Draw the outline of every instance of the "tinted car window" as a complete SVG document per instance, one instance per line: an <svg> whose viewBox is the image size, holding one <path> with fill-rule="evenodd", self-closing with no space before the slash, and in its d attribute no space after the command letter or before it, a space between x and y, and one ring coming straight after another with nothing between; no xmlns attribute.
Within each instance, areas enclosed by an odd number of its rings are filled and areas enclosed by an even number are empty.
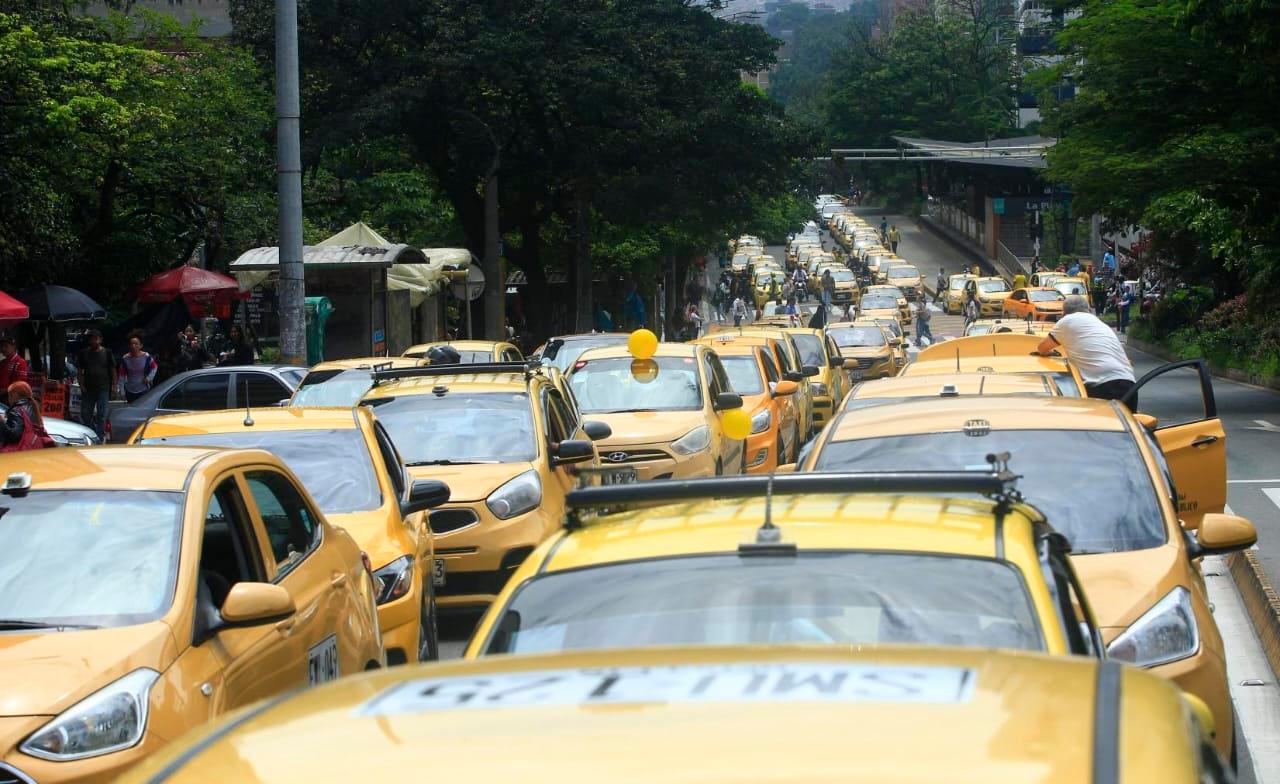
<svg viewBox="0 0 1280 784"><path fill-rule="evenodd" d="M198 374L184 380L166 394L158 408L180 411L219 410L227 408L228 404L227 394L230 375L225 373Z"/></svg>
<svg viewBox="0 0 1280 784"><path fill-rule="evenodd" d="M236 386L235 393L236 407L242 407L246 405L246 395L248 405L255 407L268 407L277 405L280 401L288 399L291 395L292 391L271 375L264 373L238 373L236 377Z"/></svg>
<svg viewBox="0 0 1280 784"><path fill-rule="evenodd" d="M286 476L271 471L257 471L246 474L246 482L261 515L276 563L284 570L303 557L317 540L320 532L319 528L302 496Z"/></svg>

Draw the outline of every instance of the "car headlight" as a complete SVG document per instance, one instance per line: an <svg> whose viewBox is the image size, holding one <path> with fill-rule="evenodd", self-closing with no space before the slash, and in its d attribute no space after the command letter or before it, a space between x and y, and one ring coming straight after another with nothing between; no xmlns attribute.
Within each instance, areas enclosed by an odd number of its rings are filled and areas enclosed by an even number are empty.
<svg viewBox="0 0 1280 784"><path fill-rule="evenodd" d="M531 469L510 480L491 493L486 500L487 507L499 519L508 519L536 508L541 502L542 496L540 479L536 470Z"/></svg>
<svg viewBox="0 0 1280 784"><path fill-rule="evenodd" d="M690 431L671 444L672 449L677 453L683 455L691 455L706 449L710 443L710 429L706 426L700 426Z"/></svg>
<svg viewBox="0 0 1280 784"><path fill-rule="evenodd" d="M23 753L46 760L62 762L103 755L133 747L142 740L147 721L150 689L159 677L158 672L147 667L131 672L75 704L30 736L19 748Z"/></svg>
<svg viewBox="0 0 1280 784"><path fill-rule="evenodd" d="M378 588L376 604L381 605L406 595L412 586L414 569L414 557L410 555L405 555L372 572Z"/></svg>
<svg viewBox="0 0 1280 784"><path fill-rule="evenodd" d="M1144 667L1151 667L1187 658L1197 653L1199 646L1198 629L1189 591L1181 586L1175 588L1132 624L1108 645L1108 655L1112 658Z"/></svg>
<svg viewBox="0 0 1280 784"><path fill-rule="evenodd" d="M827 384L820 382L810 382L810 387L812 394L820 396L825 396L829 394L829 389Z"/></svg>
<svg viewBox="0 0 1280 784"><path fill-rule="evenodd" d="M757 434L765 431L771 426L771 414L769 410L765 409L751 417L751 434Z"/></svg>

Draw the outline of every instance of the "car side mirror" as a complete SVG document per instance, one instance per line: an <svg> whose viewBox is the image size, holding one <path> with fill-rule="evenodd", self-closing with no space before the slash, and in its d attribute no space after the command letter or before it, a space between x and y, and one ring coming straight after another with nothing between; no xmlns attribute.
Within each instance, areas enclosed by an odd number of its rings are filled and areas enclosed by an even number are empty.
<svg viewBox="0 0 1280 784"><path fill-rule="evenodd" d="M585 421L582 425L583 430L590 440L594 442L603 440L612 436L612 431L611 426L604 422L598 421Z"/></svg>
<svg viewBox="0 0 1280 784"><path fill-rule="evenodd" d="M226 627L249 626L275 622L289 618L296 612L296 607L293 599L287 589L280 585L260 582L240 582L232 586L220 610L222 625Z"/></svg>
<svg viewBox="0 0 1280 784"><path fill-rule="evenodd" d="M821 372L818 367L810 365L802 366L802 373L805 378L810 378L818 376Z"/></svg>
<svg viewBox="0 0 1280 784"><path fill-rule="evenodd" d="M713 407L715 411L722 411L742 408L743 404L741 396L735 393L727 392L721 392L716 397Z"/></svg>
<svg viewBox="0 0 1280 784"><path fill-rule="evenodd" d="M441 481L428 479L418 479L413 481L407 499L401 503L401 518L407 517L415 513L434 508L447 502L451 496L451 490L448 485Z"/></svg>
<svg viewBox="0 0 1280 784"><path fill-rule="evenodd" d="M1255 527L1249 520L1239 516L1215 513L1206 513L1203 518L1197 533L1197 540L1201 554L1221 554L1246 549L1256 542L1257 536Z"/></svg>
<svg viewBox="0 0 1280 784"><path fill-rule="evenodd" d="M1134 417L1144 429L1150 432L1154 432L1157 429L1159 420L1155 416L1144 413L1135 413Z"/></svg>
<svg viewBox="0 0 1280 784"><path fill-rule="evenodd" d="M788 371L783 374L783 379L798 382L803 381L805 377L802 372L792 371Z"/></svg>
<svg viewBox="0 0 1280 784"><path fill-rule="evenodd" d="M795 381L783 380L773 384L773 395L776 397L793 395L798 391L799 387Z"/></svg>
<svg viewBox="0 0 1280 784"><path fill-rule="evenodd" d="M553 466L581 463L596 459L596 450L591 440L569 439L560 442L553 450L552 461Z"/></svg>
<svg viewBox="0 0 1280 784"><path fill-rule="evenodd" d="M844 359L838 355L834 355L829 359L828 366L831 368L839 368L843 367Z"/></svg>

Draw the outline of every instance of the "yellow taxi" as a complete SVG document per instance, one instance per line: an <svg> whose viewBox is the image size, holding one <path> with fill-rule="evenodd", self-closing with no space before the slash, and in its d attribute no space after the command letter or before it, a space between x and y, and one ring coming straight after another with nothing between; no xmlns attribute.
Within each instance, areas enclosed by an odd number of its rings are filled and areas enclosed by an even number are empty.
<svg viewBox="0 0 1280 784"><path fill-rule="evenodd" d="M1013 319L978 319L967 326L964 333L965 337L993 334L1009 333L1047 336L1054 326L1054 322Z"/></svg>
<svg viewBox="0 0 1280 784"><path fill-rule="evenodd" d="M416 490L387 434L368 407L345 408L293 407L190 413L156 417L143 424L129 440L135 444L263 449L277 456L296 474L329 522L349 532L369 558L377 592L378 615L388 662L395 665L438 658L438 641L432 572L434 567L432 537L421 504L412 501ZM418 480L428 488L417 490L419 495L439 483Z"/></svg>
<svg viewBox="0 0 1280 784"><path fill-rule="evenodd" d="M0 456L3 518L0 537L0 780L23 782L107 782L193 727L251 703L385 664L371 580L358 545L342 528L330 526L290 469L266 451L173 447L114 446L75 450L59 449Z"/></svg>
<svg viewBox="0 0 1280 784"><path fill-rule="evenodd" d="M814 411L814 393L811 387L806 381L819 376L822 370L818 367L804 364L800 350L793 334L789 332L790 325L782 326L767 326L754 323L750 328L740 330L737 334L747 337L762 337L768 339L773 355L783 379L795 382L800 386L793 397L805 439L818 428Z"/></svg>
<svg viewBox="0 0 1280 784"><path fill-rule="evenodd" d="M1027 287L1011 291L1002 306L1001 319L1018 319L1036 321L1056 321L1062 317L1065 299L1064 295L1055 288L1041 288Z"/></svg>
<svg viewBox="0 0 1280 784"><path fill-rule="evenodd" d="M427 365L427 360L413 357L370 357L320 362L310 368L289 401L289 406L355 406L372 385L374 370Z"/></svg>
<svg viewBox="0 0 1280 784"><path fill-rule="evenodd" d="M911 305L903 291L895 285L881 283L883 284L873 284L865 286L862 291L862 296L869 294L881 294L891 296L895 299L899 312L897 319L904 322L909 322L912 317Z"/></svg>
<svg viewBox="0 0 1280 784"><path fill-rule="evenodd" d="M487 605L528 552L559 528L566 494L578 480L577 467L598 462L592 439L608 433L608 428L595 432L592 422L583 422L570 396L556 383L556 373L513 363L432 366L375 372L376 384L360 403L372 409L414 479L438 479L452 490L448 503L432 510L427 519L434 542L433 579L437 603L444 610Z"/></svg>
<svg viewBox="0 0 1280 784"><path fill-rule="evenodd" d="M858 317L864 319L890 318L902 322L908 320L904 315L897 298L888 292L867 290L863 292L858 304L857 313Z"/></svg>
<svg viewBox="0 0 1280 784"><path fill-rule="evenodd" d="M1078 295L1084 297L1093 305L1087 280L1081 278L1071 277L1066 277L1053 282L1050 287L1056 290L1064 296Z"/></svg>
<svg viewBox="0 0 1280 784"><path fill-rule="evenodd" d="M1033 353L1043 339L1041 335L1020 333L992 333L938 342L920 350L915 359L902 371L907 375L933 375L965 372L983 374L1027 374L1050 378L1062 396L1086 397L1084 382L1077 369L1067 359L1056 352L1052 355L1044 356Z"/></svg>
<svg viewBox="0 0 1280 784"><path fill-rule="evenodd" d="M770 269L764 269L756 268L752 289L754 302L757 308L763 308L766 302L781 300L783 285L786 279L786 275L782 270L774 268Z"/></svg>
<svg viewBox="0 0 1280 784"><path fill-rule="evenodd" d="M421 766L423 750L448 742L449 753L430 760L439 777L490 782L516 778L530 784L650 784L655 781L773 783L780 781L867 784L886 782L1000 782L1224 784L1234 779L1206 739L1207 729L1190 700L1160 678L1114 662L1026 653L919 647L868 649L781 645L769 647L684 647L490 658L374 673L264 704L192 734L129 774L121 784L282 784L393 779Z"/></svg>
<svg viewBox="0 0 1280 784"><path fill-rule="evenodd" d="M797 390L796 382L782 379L764 339L740 338L736 340L710 342L728 375L731 390L742 397L744 410L751 418L751 432L746 441L746 473L768 473L796 458L803 442L799 419L792 398Z"/></svg>
<svg viewBox="0 0 1280 784"><path fill-rule="evenodd" d="M611 427L611 435L598 443L606 483L743 473L748 458L744 443L725 434L720 412L744 407L742 398L734 391L721 359L703 343L660 343L652 359L635 359L626 346L594 349L582 353L568 375L569 388L583 413Z"/></svg>
<svg viewBox="0 0 1280 784"><path fill-rule="evenodd" d="M887 269L885 282L899 288L907 300L915 300L921 297L923 290L923 281L918 268L910 264L894 264Z"/></svg>
<svg viewBox="0 0 1280 784"><path fill-rule="evenodd" d="M1062 271L1040 271L1033 274L1029 281L1029 285L1036 287L1052 287L1057 281L1069 278L1067 273Z"/></svg>
<svg viewBox="0 0 1280 784"><path fill-rule="evenodd" d="M852 307L856 301L859 290L857 278L853 271L842 265L837 264L820 271L818 279L819 295L821 290L821 277L825 269L830 269L834 282L835 287L832 296L831 305L839 307Z"/></svg>
<svg viewBox="0 0 1280 784"><path fill-rule="evenodd" d="M972 277L966 281L963 301L967 302L971 299L976 299L979 307L979 317L1003 315L1005 302L1010 292L1010 285L1002 277L989 276L985 277Z"/></svg>
<svg viewBox="0 0 1280 784"><path fill-rule="evenodd" d="M943 308L945 313L954 315L962 313L966 300L966 288L969 280L976 280L977 276L965 272L948 276L948 284L944 295Z"/></svg>
<svg viewBox="0 0 1280 784"><path fill-rule="evenodd" d="M582 352L593 348L623 345L627 343L630 333L613 332L607 333L593 332L553 337L538 347L530 359L536 359L543 368L555 368L562 372L568 372Z"/></svg>
<svg viewBox="0 0 1280 784"><path fill-rule="evenodd" d="M882 378L896 375L900 369L894 349L901 344L901 339L894 337L883 327L873 320L860 319L852 322L839 322L829 326L826 331L838 347L847 376L854 383L867 379Z"/></svg>
<svg viewBox="0 0 1280 784"><path fill-rule="evenodd" d="M860 319L856 321L873 321L888 331L890 338L898 338L897 342L890 340L890 344L894 351L895 361L896 366L900 369L907 365L908 359L906 334L901 321L897 319L880 317L872 319Z"/></svg>
<svg viewBox="0 0 1280 784"><path fill-rule="evenodd" d="M469 364L503 362L521 362L524 358L519 348L509 342L484 340L455 340L414 345L404 352L401 356L412 358L424 358L432 347L448 345L459 353L462 364Z"/></svg>
<svg viewBox="0 0 1280 784"><path fill-rule="evenodd" d="M847 376L843 371L843 359L837 345L824 329L816 329L804 327L791 327L786 329L800 354L801 367L818 367L819 373L808 381L813 401L813 427L818 430L827 422L843 400L847 392Z"/></svg>
<svg viewBox="0 0 1280 784"><path fill-rule="evenodd" d="M1216 718L1218 748L1226 755L1232 747L1232 711L1222 641L1211 610L1199 564L1200 556L1245 549L1257 538L1250 521L1221 513L1225 499L1225 435L1208 398L1206 418L1149 430L1119 402L1055 397L982 396L916 401L841 413L800 466L812 471L956 471L986 464L986 455L1008 453L1010 469L1020 475L1019 490L1069 542L1073 560L1101 628L1110 657L1151 669L1206 702ZM1188 532L1193 512L1199 529L1194 537ZM1204 383L1208 372L1199 366Z"/></svg>
<svg viewBox="0 0 1280 784"><path fill-rule="evenodd" d="M962 396L1059 396L1060 392L1050 378L1031 374L1021 375L1008 374L994 375L971 373L953 373L934 375L905 375L868 381L855 385L845 400L843 410L854 410L906 401L940 399Z"/></svg>

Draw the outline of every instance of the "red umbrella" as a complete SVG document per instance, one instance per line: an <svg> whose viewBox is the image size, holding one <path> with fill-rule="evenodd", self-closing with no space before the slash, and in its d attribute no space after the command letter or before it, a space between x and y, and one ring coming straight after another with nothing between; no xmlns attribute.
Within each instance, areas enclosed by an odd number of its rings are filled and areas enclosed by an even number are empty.
<svg viewBox="0 0 1280 784"><path fill-rule="evenodd" d="M0 327L8 327L29 318L29 310L26 304L0 291Z"/></svg>
<svg viewBox="0 0 1280 784"><path fill-rule="evenodd" d="M144 303L167 303L179 296L204 298L210 296L219 296L229 298L241 296L239 286L235 279L223 274L195 267L185 266L154 275L143 282L138 291L138 301Z"/></svg>

